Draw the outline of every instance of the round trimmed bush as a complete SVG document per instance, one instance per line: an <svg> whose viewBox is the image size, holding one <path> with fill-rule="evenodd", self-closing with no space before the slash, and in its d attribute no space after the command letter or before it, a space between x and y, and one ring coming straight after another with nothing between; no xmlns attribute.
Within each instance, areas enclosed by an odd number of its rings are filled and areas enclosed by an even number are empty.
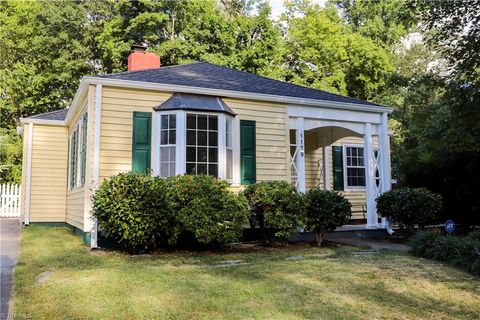
<svg viewBox="0 0 480 320"><path fill-rule="evenodd" d="M297 227L303 227L303 223L305 208L305 203L304 199L293 186L286 182L262 182L249 185L242 192L249 204L249 220L252 227L259 227L262 232L264 244L271 244L273 236L282 239L287 239L295 232Z"/></svg>
<svg viewBox="0 0 480 320"><path fill-rule="evenodd" d="M99 228L103 234L114 239L123 249L131 253L144 252L153 248L159 243L164 243L170 238L170 234L173 229L173 220L167 206L165 187L165 183L162 179L138 173L129 172L119 174L103 181L93 197L93 216L98 220Z"/></svg>
<svg viewBox="0 0 480 320"><path fill-rule="evenodd" d="M229 190L229 186L226 182L207 175L185 175L168 178L166 181L167 184L169 208L175 215L176 223L173 236L171 240L172 244L177 242L180 235L187 233L191 234L198 243L223 245L236 241L241 237L244 225L247 221L247 217L248 211L246 202L244 198L235 194Z"/></svg>
<svg viewBox="0 0 480 320"><path fill-rule="evenodd" d="M334 191L315 189L313 189L306 193L307 208L306 211L306 222L307 228L315 233L317 246L321 246L323 240L326 232L335 230L338 227L348 223L351 217L351 204L344 196Z"/></svg>
<svg viewBox="0 0 480 320"><path fill-rule="evenodd" d="M432 192L425 188L402 188L383 193L380 197L377 198L377 210L380 215L394 221L411 229L413 229L414 224L418 224L421 229L426 225L436 223L439 218L439 213L442 206L442 199L441 195Z"/></svg>

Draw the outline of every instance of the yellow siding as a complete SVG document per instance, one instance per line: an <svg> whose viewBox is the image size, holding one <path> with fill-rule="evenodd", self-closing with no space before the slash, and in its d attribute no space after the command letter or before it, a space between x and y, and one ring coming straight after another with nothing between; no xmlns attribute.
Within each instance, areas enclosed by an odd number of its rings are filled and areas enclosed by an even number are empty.
<svg viewBox="0 0 480 320"><path fill-rule="evenodd" d="M132 119L133 111L153 112L152 108L167 100L172 94L153 91L115 88L104 86L103 90L101 124L100 161L100 181L114 174L131 170L131 155ZM279 105L233 99L224 99L228 106L243 120L256 120L257 156L257 181L282 180L287 180L287 123L288 125L286 107Z"/></svg>
<svg viewBox="0 0 480 320"><path fill-rule="evenodd" d="M84 220L85 198L85 187L75 187L70 190L69 186L69 182L67 182L66 187L67 190L66 195L66 222L71 225L75 226L81 230L84 230ZM74 114L69 126L68 133L68 138L73 133L80 118L86 110L87 104L87 96L85 96L80 103L81 107L77 109L76 113ZM80 170L80 163L78 163L77 170ZM89 114L89 119L93 116ZM90 181L86 179L86 184ZM89 132L91 129L89 126ZM68 172L67 175L68 178Z"/></svg>
<svg viewBox="0 0 480 320"><path fill-rule="evenodd" d="M131 154L132 122L133 111L146 112L153 112L153 107L157 106L169 98L171 94L153 91L127 89L104 86L103 88L101 122L100 147L100 155L99 178L100 182L104 179L120 172L126 172L131 170L132 162Z"/></svg>
<svg viewBox="0 0 480 320"><path fill-rule="evenodd" d="M256 172L257 181L275 181L288 180L289 176L287 172L288 166L288 122L287 111L285 106L271 103L267 103L234 99L224 99L225 103L239 116L240 120L252 120L256 122Z"/></svg>
<svg viewBox="0 0 480 320"><path fill-rule="evenodd" d="M30 202L30 222L65 222L66 198L67 168L68 140L66 127L42 125L34 124L33 129L32 162L31 175ZM28 139L28 124L25 127L27 134L24 139ZM26 172L26 161L24 161L24 172Z"/></svg>

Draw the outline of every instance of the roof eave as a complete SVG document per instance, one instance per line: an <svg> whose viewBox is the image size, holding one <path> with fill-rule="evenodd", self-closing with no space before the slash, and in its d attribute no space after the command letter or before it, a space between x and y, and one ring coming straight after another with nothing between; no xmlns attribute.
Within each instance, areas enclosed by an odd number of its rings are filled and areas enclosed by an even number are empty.
<svg viewBox="0 0 480 320"><path fill-rule="evenodd" d="M86 86L89 84L98 84L114 86L163 91L174 92L179 92L199 94L204 94L233 98L267 101L272 102L277 102L294 105L302 105L351 110L379 113L390 113L394 110L388 107L363 104L357 104L313 99L299 98L287 96L254 93L198 87L175 85L160 83L155 83L138 81L124 80L88 76L83 78L82 81Z"/></svg>
<svg viewBox="0 0 480 320"><path fill-rule="evenodd" d="M20 118L20 123L23 124L28 124L28 123L45 125L60 126L65 126L66 124L66 122L62 120L43 119L33 118Z"/></svg>

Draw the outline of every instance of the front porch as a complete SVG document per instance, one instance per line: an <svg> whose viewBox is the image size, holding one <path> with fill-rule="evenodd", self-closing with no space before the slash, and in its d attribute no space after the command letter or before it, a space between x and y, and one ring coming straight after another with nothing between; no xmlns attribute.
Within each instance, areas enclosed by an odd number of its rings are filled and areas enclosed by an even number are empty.
<svg viewBox="0 0 480 320"><path fill-rule="evenodd" d="M299 191L305 192L313 188L319 188L325 190L334 190L343 194L352 204L352 224L358 224L358 228L365 229L387 228L386 220L379 220L376 208L376 198L382 193L391 189L390 148L389 144L387 111L379 113L378 109L371 112L352 110L336 110L302 107L289 107L290 149L290 157L291 181Z"/></svg>

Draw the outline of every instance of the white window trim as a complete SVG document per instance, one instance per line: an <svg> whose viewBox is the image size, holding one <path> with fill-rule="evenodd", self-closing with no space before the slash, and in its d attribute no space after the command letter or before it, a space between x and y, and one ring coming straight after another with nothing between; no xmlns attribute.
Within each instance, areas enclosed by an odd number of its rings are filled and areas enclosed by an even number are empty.
<svg viewBox="0 0 480 320"><path fill-rule="evenodd" d="M218 178L226 181L235 186L240 184L239 180L240 174L239 160L239 132L238 117L234 117L223 113L216 112L186 111L156 111L154 114L154 122L153 145L154 149L153 156L153 173L158 176L160 173L160 156L159 152L160 146L160 127L161 115L172 114L176 114L176 175L181 175L186 173L186 122L187 114L204 115L214 115L218 116L218 148L219 152L218 159ZM229 180L225 179L226 173L226 118L232 119L232 158L233 179Z"/></svg>
<svg viewBox="0 0 480 320"><path fill-rule="evenodd" d="M343 155L343 169L344 189L346 191L366 191L366 186L362 187L358 186L351 186L353 187L348 186L347 171L347 148L351 147L356 148L363 148L364 152L364 171L365 169L365 146L362 144L344 144L342 145L343 149L342 151ZM366 175L364 179L367 179Z"/></svg>

